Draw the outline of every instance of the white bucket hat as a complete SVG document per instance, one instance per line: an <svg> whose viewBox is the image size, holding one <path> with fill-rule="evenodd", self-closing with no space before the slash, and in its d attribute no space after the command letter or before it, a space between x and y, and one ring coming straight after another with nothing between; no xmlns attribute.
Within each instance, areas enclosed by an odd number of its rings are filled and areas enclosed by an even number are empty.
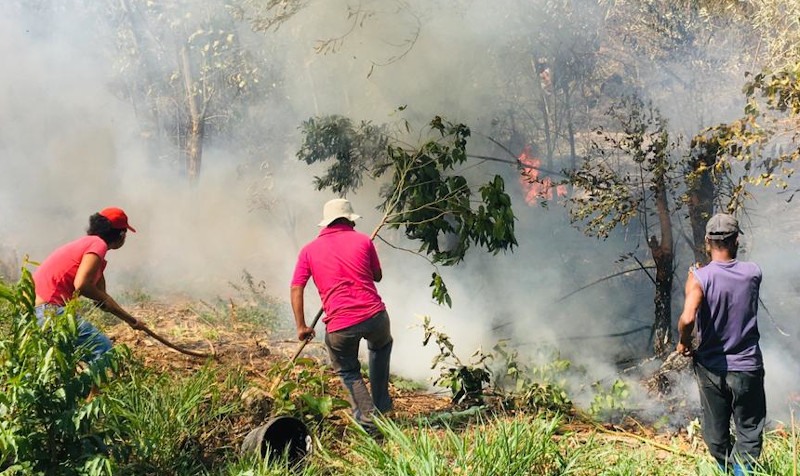
<svg viewBox="0 0 800 476"><path fill-rule="evenodd" d="M336 219L344 217L351 221L354 221L360 218L360 215L354 214L351 203L347 199L337 198L329 201L324 205L323 212L323 220L317 224L320 227L326 227Z"/></svg>

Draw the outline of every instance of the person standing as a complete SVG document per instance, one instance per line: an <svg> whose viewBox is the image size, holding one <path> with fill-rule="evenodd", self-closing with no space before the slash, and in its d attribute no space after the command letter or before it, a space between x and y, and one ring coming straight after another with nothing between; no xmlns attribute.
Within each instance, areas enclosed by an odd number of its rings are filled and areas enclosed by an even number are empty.
<svg viewBox="0 0 800 476"><path fill-rule="evenodd" d="M299 254L291 284L291 301L297 329L298 340L303 341L315 337L315 331L306 324L304 312L304 291L309 278L313 279L322 301L326 331L325 342L333 368L349 391L354 417L365 428L371 429L373 412L387 413L393 408L388 389L391 350L393 342L388 314L374 284L382 279L382 272L376 249L368 236L354 230L355 222L360 216L355 214L349 201L344 199L332 199L323 206L323 220L317 225L323 228L316 239L304 246ZM369 352L369 375L371 395L362 377L358 353L361 339L366 339Z"/></svg>
<svg viewBox="0 0 800 476"><path fill-rule="evenodd" d="M61 315L68 301L78 296L84 296L95 302L101 309L114 315L126 322L135 329L141 328L141 323L123 309L119 305L106 291L104 272L107 263L105 257L107 251L121 248L125 243L127 231L136 232L128 223L128 218L124 211L118 208L110 207L92 215L89 219L88 235L57 248L45 259L33 274L35 290L35 311L39 324L43 326L49 315ZM76 315L78 327L77 345L87 345L91 353L90 362L96 360L112 348L112 343L103 333L87 320Z"/></svg>
<svg viewBox="0 0 800 476"><path fill-rule="evenodd" d="M760 456L766 415L763 360L759 342L757 315L762 272L756 263L737 261L739 223L731 214L716 214L707 222L705 241L712 262L701 268L692 268L687 279L685 305L679 320L680 339L676 351L686 356L693 356L703 415L702 434L710 452L723 471L733 468L734 475L747 475ZM729 427L732 415L736 430L735 444L731 440ZM692 330L697 325L698 347L693 349Z"/></svg>

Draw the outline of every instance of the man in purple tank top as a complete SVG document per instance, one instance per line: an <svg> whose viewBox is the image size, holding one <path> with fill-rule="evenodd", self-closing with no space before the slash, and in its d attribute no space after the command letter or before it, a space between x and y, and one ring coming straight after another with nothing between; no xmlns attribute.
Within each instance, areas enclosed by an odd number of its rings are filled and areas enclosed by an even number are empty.
<svg viewBox="0 0 800 476"><path fill-rule="evenodd" d="M712 455L725 472L732 468L735 475L747 475L760 455L766 414L763 365L757 322L759 291L762 275L760 268L754 263L737 261L739 225L732 215L716 214L708 222L706 228L706 246L712 261L703 268L692 268L687 279L685 306L679 321L680 340L676 350L681 354L694 357L694 368L699 388L703 417L702 427L704 439ZM730 439L730 417L733 416L736 432L735 444ZM696 324L699 344L695 350L692 343L692 331Z"/></svg>

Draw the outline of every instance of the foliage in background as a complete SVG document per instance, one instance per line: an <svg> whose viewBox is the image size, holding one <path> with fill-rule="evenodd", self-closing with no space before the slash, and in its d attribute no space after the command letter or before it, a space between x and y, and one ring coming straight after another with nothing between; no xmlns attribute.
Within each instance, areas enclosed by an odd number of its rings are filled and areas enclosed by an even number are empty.
<svg viewBox="0 0 800 476"><path fill-rule="evenodd" d="M733 213L744 208L745 201L753 196L749 190L754 186L776 187L782 190L786 189L800 157L800 149L796 145L798 137L798 118L800 114L800 64L795 64L776 71L766 70L751 76L745 86L746 104L743 117L729 123L723 123L705 130L693 138L694 149L705 148L709 157L703 167L697 170L696 174L708 171L720 191L714 198L719 208Z"/></svg>
<svg viewBox="0 0 800 476"><path fill-rule="evenodd" d="M567 202L572 222L583 222L583 232L605 240L614 229L627 226L633 220L638 221L656 268L656 277L650 276L655 288L654 299L653 349L656 356L668 352L672 348L671 309L673 270L675 253L672 226L672 211L681 205L677 190L683 185L673 177L680 163L673 153L676 146L670 138L666 120L655 107L632 95L620 101L608 112L615 122L614 129L598 129L590 150L577 170L569 171L569 183L576 189Z"/></svg>
<svg viewBox="0 0 800 476"><path fill-rule="evenodd" d="M34 289L30 272L23 268L21 281L14 287L0 286L0 300L5 302L2 311L3 327L10 330L0 339L0 471L67 475L74 474L111 474L114 466L108 455L109 433L100 425L110 410L102 398L87 399L93 387L104 388L108 383L111 371L118 373L130 355L125 347L116 347L99 359L87 365L79 363L90 355L88 348L76 346L77 324L74 302L68 306L63 314L50 316L43 327L38 326L34 312Z"/></svg>
<svg viewBox="0 0 800 476"><path fill-rule="evenodd" d="M247 108L271 90L263 85L273 80L263 51L254 51L254 45L246 45L229 4L210 2L199 7L193 2L121 0L108 5L91 18L104 22L115 34L114 55L117 77L115 93L132 104L140 127L140 140L147 146L150 159L161 160L168 158L181 165L189 179L195 182L200 176L204 146L212 137L235 135L237 129L244 129Z"/></svg>
<svg viewBox="0 0 800 476"><path fill-rule="evenodd" d="M428 124L432 137L417 148L386 135L385 128L378 128L365 123L354 129L350 120L339 115L307 120L302 124L303 142L297 154L299 159L309 164L328 163L325 174L315 180L318 189L330 189L340 194L356 191L366 178L382 183L378 208L385 213L376 230L384 226L403 230L407 238L420 244L416 253L424 256L434 265L452 266L463 260L469 247L478 246L494 254L512 249L517 243L514 233L515 217L502 178L498 175L478 187L477 197L466 177L457 173L459 167L467 165L466 143L471 133L467 126L448 122L437 116ZM434 300L440 303L451 303L437 269L432 282ZM385 144L385 151L376 152L377 147Z"/></svg>
<svg viewBox="0 0 800 476"><path fill-rule="evenodd" d="M193 310L202 320L211 325L238 326L251 327L259 331L266 331L272 333L286 329L290 313L286 302L271 294L265 281L258 281L244 268L239 283L230 282L229 284L237 295L226 299L220 297L208 303L200 301L203 307Z"/></svg>
<svg viewBox="0 0 800 476"><path fill-rule="evenodd" d="M235 321L250 324L260 329L266 329L273 332L283 328L288 321L287 317L289 313L286 303L271 294L265 281L256 281L247 270L242 270L241 284L230 283L231 287L238 292L240 300L237 307L231 309L232 317Z"/></svg>

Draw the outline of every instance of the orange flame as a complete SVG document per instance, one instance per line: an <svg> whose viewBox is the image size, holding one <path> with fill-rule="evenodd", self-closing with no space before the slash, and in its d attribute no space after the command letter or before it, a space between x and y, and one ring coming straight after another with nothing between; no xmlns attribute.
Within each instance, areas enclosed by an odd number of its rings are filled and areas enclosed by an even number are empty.
<svg viewBox="0 0 800 476"><path fill-rule="evenodd" d="M526 202L531 206L535 206L539 200L552 200L554 195L553 192L555 188L555 197L565 197L567 193L566 185L555 185L550 177L539 179L540 173L541 159L530 157L530 147L528 146L522 152L518 159L522 167L520 178L520 184L524 193Z"/></svg>

